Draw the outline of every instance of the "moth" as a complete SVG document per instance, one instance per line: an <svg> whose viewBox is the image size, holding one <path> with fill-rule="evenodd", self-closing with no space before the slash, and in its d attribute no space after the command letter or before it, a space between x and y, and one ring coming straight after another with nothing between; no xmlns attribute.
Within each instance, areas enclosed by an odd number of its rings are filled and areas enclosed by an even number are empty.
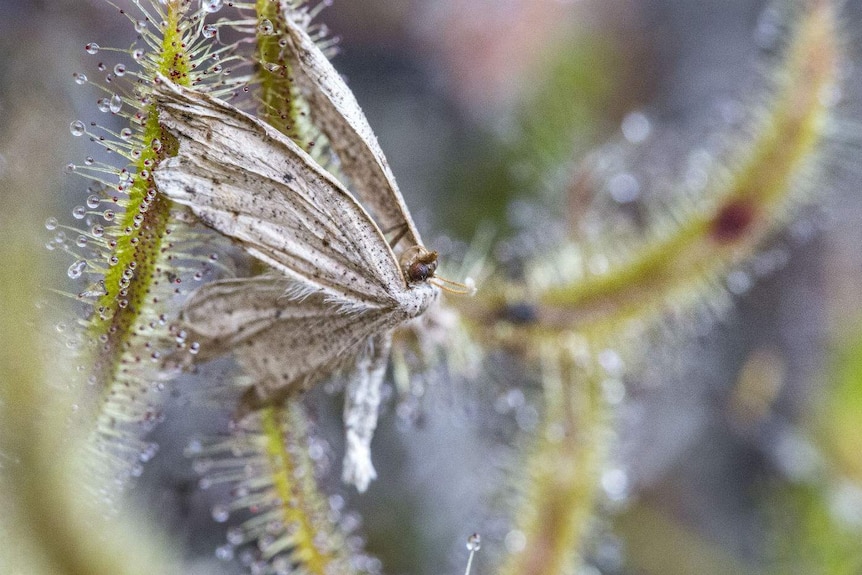
<svg viewBox="0 0 862 575"><path fill-rule="evenodd" d="M179 141L179 153L158 165L153 174L158 190L176 202L187 206L203 223L228 236L277 272L252 278L220 280L201 287L187 301L180 317L191 338L199 343L201 361L231 351L257 382L243 396L241 411L248 412L283 400L340 369L348 372L344 411L346 446L342 478L362 492L377 475L371 462L370 445L376 425L381 383L387 366L393 330L426 312L438 300L441 289L466 293L468 286L435 277L438 253L425 248L379 145L351 91L304 30L289 17L286 35L295 78L308 102L313 120L328 138L357 197L294 142L273 127L219 99L181 87L160 76L153 87L161 124ZM388 242L382 230L395 234Z"/></svg>

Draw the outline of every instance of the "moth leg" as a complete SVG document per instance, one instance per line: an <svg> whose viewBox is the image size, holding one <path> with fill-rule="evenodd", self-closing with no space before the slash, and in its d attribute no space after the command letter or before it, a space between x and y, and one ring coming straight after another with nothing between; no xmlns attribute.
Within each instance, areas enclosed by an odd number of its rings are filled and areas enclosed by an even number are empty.
<svg viewBox="0 0 862 575"><path fill-rule="evenodd" d="M405 237L409 230L409 227L407 223L403 223L398 225L393 226L383 231L384 236L389 233L397 231L397 233L389 242L389 246L394 249L403 238Z"/></svg>
<svg viewBox="0 0 862 575"><path fill-rule="evenodd" d="M366 490L370 481L376 478L376 472L371 461L370 446L377 423L380 398L380 387L387 365L391 343L391 334L370 337L363 353L358 357L355 370L346 386L344 413L346 451L343 463L342 480L346 483L355 485L360 494Z"/></svg>

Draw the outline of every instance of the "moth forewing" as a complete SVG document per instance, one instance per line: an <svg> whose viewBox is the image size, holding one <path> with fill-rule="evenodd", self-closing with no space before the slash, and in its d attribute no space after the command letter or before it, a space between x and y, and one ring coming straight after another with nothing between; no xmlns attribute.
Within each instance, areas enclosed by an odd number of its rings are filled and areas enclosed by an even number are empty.
<svg viewBox="0 0 862 575"><path fill-rule="evenodd" d="M314 123L327 137L332 148L339 157L341 170L351 179L354 192L375 217L377 222L384 231L392 231L405 247L423 245L419 233L410 215L385 156L361 108L352 92L326 56L296 19L305 15L283 1L280 6L287 29L286 35L295 81L303 89Z"/></svg>
<svg viewBox="0 0 862 575"><path fill-rule="evenodd" d="M188 206L205 223L240 242L246 249L294 279L325 291L335 298L361 305L396 305L397 295L408 289L394 254L377 226L365 210L341 184L292 141L273 128L220 100L177 86L163 79L155 89L162 124L179 139L179 154L162 162L153 173L158 189L175 201Z"/></svg>

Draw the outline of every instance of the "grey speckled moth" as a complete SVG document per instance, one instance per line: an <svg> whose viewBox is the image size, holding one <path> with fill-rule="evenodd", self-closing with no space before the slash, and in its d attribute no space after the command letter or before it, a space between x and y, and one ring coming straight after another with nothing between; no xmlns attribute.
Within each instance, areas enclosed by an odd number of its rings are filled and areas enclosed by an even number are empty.
<svg viewBox="0 0 862 575"><path fill-rule="evenodd" d="M342 184L288 138L270 126L220 100L175 85L162 76L154 89L162 124L179 140L179 153L158 165L153 174L160 192L191 209L202 222L237 241L245 250L282 273L243 279L222 280L204 286L189 298L181 319L201 346L201 360L232 351L258 383L244 395L242 410L248 411L284 399L294 392L309 387L339 368L349 371L345 405L346 451L342 478L362 492L376 475L371 463L370 444L376 426L381 382L387 364L393 329L424 313L440 295L441 280L434 278L438 254L424 248L385 159L353 95L301 27L290 27L288 35L295 61L295 71L315 121L328 137L365 208ZM380 229L394 230L399 236L390 246Z"/></svg>

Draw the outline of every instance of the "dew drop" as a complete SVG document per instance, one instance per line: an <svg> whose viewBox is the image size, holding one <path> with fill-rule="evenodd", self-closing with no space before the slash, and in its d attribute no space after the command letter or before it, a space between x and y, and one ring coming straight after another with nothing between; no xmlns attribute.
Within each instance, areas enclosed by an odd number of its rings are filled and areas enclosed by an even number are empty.
<svg viewBox="0 0 862 575"><path fill-rule="evenodd" d="M272 35L274 32L274 27L272 23L269 19L263 19L258 26L258 32L263 35Z"/></svg>
<svg viewBox="0 0 862 575"><path fill-rule="evenodd" d="M199 439L191 439L187 445L184 451L186 456L191 456L196 455L201 453L203 449L203 445Z"/></svg>
<svg viewBox="0 0 862 575"><path fill-rule="evenodd" d="M91 166L95 164L95 159L92 157L89 156L85 158L84 164L88 166Z"/></svg>
<svg viewBox="0 0 862 575"><path fill-rule="evenodd" d="M197 342L192 342L189 346L189 351L192 355L196 355L200 350L200 344Z"/></svg>
<svg viewBox="0 0 862 575"><path fill-rule="evenodd" d="M205 5L205 10L210 13L214 13L219 11L223 6L223 0L209 0Z"/></svg>
<svg viewBox="0 0 862 575"><path fill-rule="evenodd" d="M120 112L122 107L122 98L117 94L113 94L109 102L109 109L112 113L116 114Z"/></svg>
<svg viewBox="0 0 862 575"><path fill-rule="evenodd" d="M101 201L100 197L94 194L87 197L86 203L88 208L93 209L97 208Z"/></svg>
<svg viewBox="0 0 862 575"><path fill-rule="evenodd" d="M215 555L217 559L224 561L231 561L234 557L234 548L231 544L226 544L216 548Z"/></svg>
<svg viewBox="0 0 862 575"><path fill-rule="evenodd" d="M64 168L64 172L68 174L69 173L73 173L76 169L77 168L75 164L71 163L68 163Z"/></svg>
<svg viewBox="0 0 862 575"><path fill-rule="evenodd" d="M519 553L525 549L527 541L524 533L519 530L510 530L504 538L504 545L509 553Z"/></svg>
<svg viewBox="0 0 862 575"><path fill-rule="evenodd" d="M132 137L133 133L133 131L129 128L125 128L121 130L120 134L120 138L124 140L128 140Z"/></svg>
<svg viewBox="0 0 862 575"><path fill-rule="evenodd" d="M202 35L206 38L212 38L216 36L217 32L217 26L210 24L208 24L203 27L202 31Z"/></svg>
<svg viewBox="0 0 862 575"><path fill-rule="evenodd" d="M603 472L600 479L600 483L606 495L611 501L618 502L625 500L628 495L630 484L629 478L627 474L624 470L617 468L612 468Z"/></svg>
<svg viewBox="0 0 862 575"><path fill-rule="evenodd" d="M227 521L229 517L229 510L227 506L223 504L217 504L212 507L211 513L214 520L219 523L223 523Z"/></svg>
<svg viewBox="0 0 862 575"><path fill-rule="evenodd" d="M622 204L632 202L640 197L640 183L632 174L624 172L613 176L608 183L608 189L612 198L618 203Z"/></svg>
<svg viewBox="0 0 862 575"><path fill-rule="evenodd" d="M126 67L123 63L120 63L116 64L113 70L115 75L119 77L121 77L125 75L126 71Z"/></svg>
<svg viewBox="0 0 862 575"><path fill-rule="evenodd" d="M157 138L156 138L152 140L151 145L152 149L157 152L161 150L162 148L162 142Z"/></svg>
<svg viewBox="0 0 862 575"><path fill-rule="evenodd" d="M726 281L727 287L730 292L735 295L742 295L751 289L753 282L749 274L741 270L734 270L728 274Z"/></svg>
<svg viewBox="0 0 862 575"><path fill-rule="evenodd" d="M76 84L81 85L85 84L88 80L87 76L83 73L73 73L73 78Z"/></svg>
<svg viewBox="0 0 862 575"><path fill-rule="evenodd" d="M136 49L132 51L131 55L133 59L137 61L143 58L144 54L145 54L144 50L140 49Z"/></svg>
<svg viewBox="0 0 862 575"><path fill-rule="evenodd" d="M622 122L621 127L624 138L631 143L636 144L644 142L649 136L652 130L651 122L647 116L641 112L631 112L625 116Z"/></svg>
<svg viewBox="0 0 862 575"><path fill-rule="evenodd" d="M474 533L468 537L467 541L466 546L469 551L474 552L480 550L481 546L481 537L478 533Z"/></svg>
<svg viewBox="0 0 862 575"><path fill-rule="evenodd" d="M103 212L103 217L106 221L110 222L114 220L116 215L114 211L109 209Z"/></svg>
<svg viewBox="0 0 862 575"><path fill-rule="evenodd" d="M146 30L147 26L147 24L146 20L140 19L135 22L134 27L134 28L137 33L142 33Z"/></svg>
<svg viewBox="0 0 862 575"><path fill-rule="evenodd" d="M100 225L94 225L91 229L91 234L95 237L99 238L103 236L104 234L104 228Z"/></svg>
<svg viewBox="0 0 862 575"><path fill-rule="evenodd" d="M76 279L80 278L82 274L87 265L85 260L79 260L70 265L67 271L67 274L70 279Z"/></svg>
<svg viewBox="0 0 862 575"><path fill-rule="evenodd" d="M147 462L151 460L155 456L158 451L159 447L157 443L149 443L139 455L139 460L142 462Z"/></svg>
<svg viewBox="0 0 862 575"><path fill-rule="evenodd" d="M236 545L241 545L244 540L244 534L243 530L239 527L233 527L227 530L226 537L229 544Z"/></svg>
<svg viewBox="0 0 862 575"><path fill-rule="evenodd" d="M86 129L84 124L81 120L76 120L70 124L70 131L73 136L78 137L82 136L86 133Z"/></svg>
<svg viewBox="0 0 862 575"><path fill-rule="evenodd" d="M47 218L44 225L47 230L52 231L56 229L58 225L58 222L57 218L53 217L48 217L50 218Z"/></svg>
<svg viewBox="0 0 862 575"><path fill-rule="evenodd" d="M97 43L93 42L92 42L85 45L85 49L87 53L92 55L98 53L100 49L100 47Z"/></svg>
<svg viewBox="0 0 862 575"><path fill-rule="evenodd" d="M86 215L86 208L80 205L76 206L72 209L72 215L74 218L79 220L84 218Z"/></svg>
<svg viewBox="0 0 862 575"><path fill-rule="evenodd" d="M88 240L87 236L81 235L79 235L76 239L76 246L82 248L87 246Z"/></svg>
<svg viewBox="0 0 862 575"><path fill-rule="evenodd" d="M97 104L97 108L100 112L107 113L110 109L111 105L110 104L110 99L106 98L99 98L96 103Z"/></svg>

